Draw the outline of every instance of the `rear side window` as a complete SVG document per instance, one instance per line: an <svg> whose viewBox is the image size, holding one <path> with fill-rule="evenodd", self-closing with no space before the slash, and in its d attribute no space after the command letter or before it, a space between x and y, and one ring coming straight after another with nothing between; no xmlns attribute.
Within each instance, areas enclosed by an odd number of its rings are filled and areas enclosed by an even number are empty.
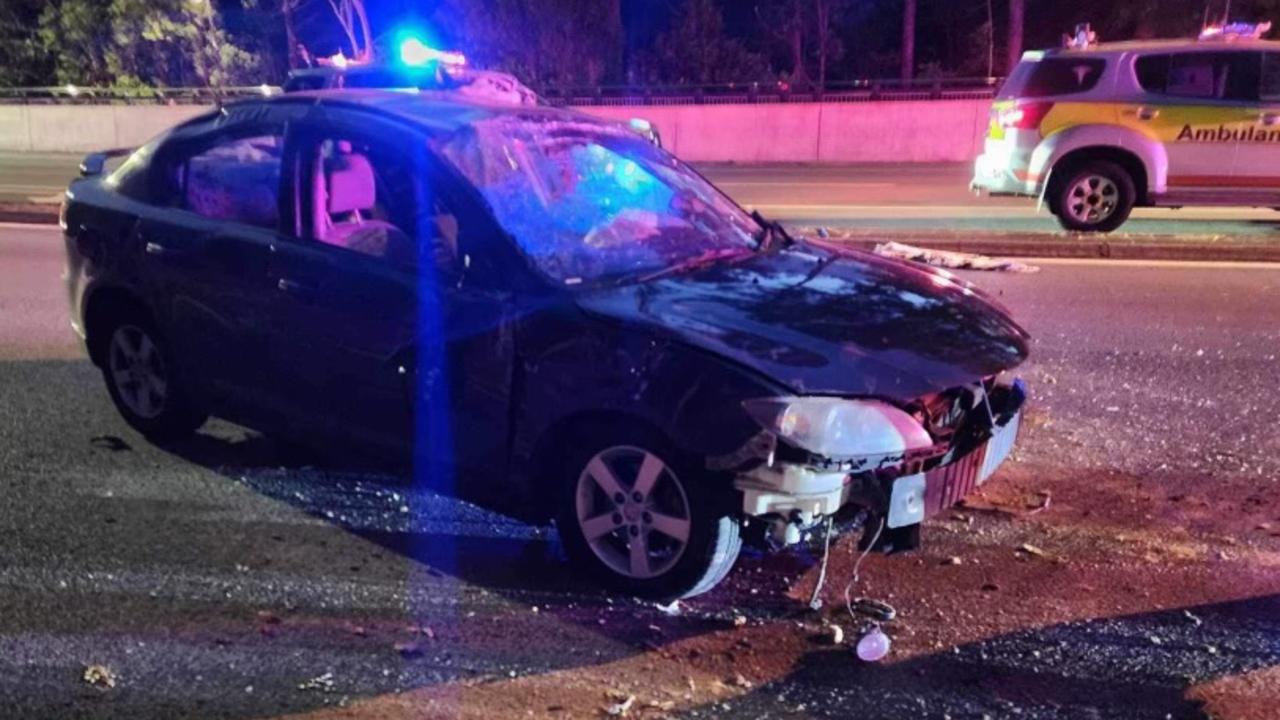
<svg viewBox="0 0 1280 720"><path fill-rule="evenodd" d="M1033 98L1081 93L1091 90L1097 86L1106 68L1106 60L1101 58L1052 57L1035 61L1025 60L1017 66L1002 90L998 99Z"/></svg>
<svg viewBox="0 0 1280 720"><path fill-rule="evenodd" d="M174 204L207 218L275 229L279 226L279 196L281 176L283 137L277 133L247 137L226 139L211 147L205 146L180 159L174 166L174 185L178 195Z"/></svg>
<svg viewBox="0 0 1280 720"><path fill-rule="evenodd" d="M1272 103L1280 102L1280 52L1269 52L1264 54L1263 61L1259 94L1262 101Z"/></svg>
<svg viewBox="0 0 1280 720"><path fill-rule="evenodd" d="M1135 70L1141 87L1148 92L1188 99L1253 101L1258 99L1259 83L1262 61L1259 52L1194 52L1143 56L1136 61Z"/></svg>

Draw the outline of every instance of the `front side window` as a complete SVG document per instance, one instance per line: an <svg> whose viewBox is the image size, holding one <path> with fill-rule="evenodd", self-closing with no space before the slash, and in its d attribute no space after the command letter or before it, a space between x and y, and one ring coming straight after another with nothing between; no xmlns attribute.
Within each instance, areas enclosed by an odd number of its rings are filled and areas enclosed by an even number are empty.
<svg viewBox="0 0 1280 720"><path fill-rule="evenodd" d="M205 145L182 157L173 169L178 205L203 217L272 229L279 226L279 202L283 141L281 134L264 134L225 140L211 146Z"/></svg>
<svg viewBox="0 0 1280 720"><path fill-rule="evenodd" d="M436 141L437 150L480 190L500 224L514 237L523 253L552 279L568 284L635 277L662 270L698 256L755 249L760 225L685 164L624 128L539 116L503 116L486 119L452 136Z"/></svg>
<svg viewBox="0 0 1280 720"><path fill-rule="evenodd" d="M1151 55L1138 58L1135 68L1140 85L1148 92L1188 99L1251 101L1257 99L1261 59L1256 52L1192 52L1188 53Z"/></svg>
<svg viewBox="0 0 1280 720"><path fill-rule="evenodd" d="M310 239L398 265L409 266L416 264L418 257L417 245L413 239L416 235L420 178L415 175L413 161L382 144L352 135L335 134L317 137L309 145L307 160L310 164Z"/></svg>

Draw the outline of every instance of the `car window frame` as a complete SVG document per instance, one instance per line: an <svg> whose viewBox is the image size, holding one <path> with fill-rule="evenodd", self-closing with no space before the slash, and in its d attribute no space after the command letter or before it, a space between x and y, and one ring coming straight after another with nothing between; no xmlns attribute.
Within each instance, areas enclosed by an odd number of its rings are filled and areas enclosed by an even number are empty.
<svg viewBox="0 0 1280 720"><path fill-rule="evenodd" d="M1138 54L1132 63L1134 82L1143 93L1166 102L1189 105L1208 105L1241 106L1256 105L1259 101L1260 84L1264 53L1256 49L1233 49L1217 47L1206 47L1192 49L1166 50ZM1216 58L1229 58L1234 67L1248 67L1247 62L1237 65L1238 59L1253 56L1256 65L1252 97L1225 96L1200 96L1175 94L1168 91L1169 76L1178 58L1188 58L1197 56L1210 56ZM1153 88L1143 83L1140 68L1143 61L1157 59L1163 60L1164 80L1160 88ZM1225 92L1231 87L1230 77Z"/></svg>
<svg viewBox="0 0 1280 720"><path fill-rule="evenodd" d="M1262 63L1259 74L1259 102L1264 105L1280 105L1280 50L1262 50ZM1271 69L1277 78L1275 93L1271 95L1264 95L1263 90L1265 86L1264 82L1267 76L1267 69Z"/></svg>
<svg viewBox="0 0 1280 720"><path fill-rule="evenodd" d="M148 205L185 214L204 222L275 233L285 232L292 219L293 210L291 199L294 184L289 176L287 160L289 153L289 122L281 118L265 117L227 125L215 126L205 131L188 131L165 142L157 151L150 165L148 187ZM264 135L278 135L282 142L280 177L276 188L277 218L276 226L272 227L231 219L214 218L199 213L186 206L186 187L175 187L175 173L178 165L203 152L226 143Z"/></svg>
<svg viewBox="0 0 1280 720"><path fill-rule="evenodd" d="M380 123L352 121L343 115L328 112L318 117L307 117L290 124L284 160L286 172L293 178L290 208L291 223L286 233L291 241L308 248L319 250L345 258L357 258L404 273L414 273L420 268L411 268L371 255L323 241L317 238L314 223L314 168L307 161L312 151L319 143L334 137L348 138L371 144L394 156L396 147L409 147L413 134L402 128L389 128ZM420 185L413 193L415 205L413 233L409 233L417 242L423 198ZM421 173L420 153L398 153L408 158L413 174Z"/></svg>
<svg viewBox="0 0 1280 720"><path fill-rule="evenodd" d="M311 239L308 226L311 206L308 169L301 166L302 138L306 132L319 132L321 136L345 133L387 139L398 147L415 148L414 157L420 160L419 170L441 180L442 186L471 224L477 241L463 253L471 256L464 270L465 280L460 286L471 290L496 293L539 293L559 287L540 276L532 261L520 252L515 241L498 221L480 191L430 146L434 133L413 120L399 118L361 107L319 104L311 107L305 115L290 117L287 127L284 176L287 196L282 200L288 204L287 225L279 234L280 242L311 252L321 252L332 258L354 260L362 266L370 264L389 269L400 277L419 274L424 268L406 268L364 254Z"/></svg>
<svg viewBox="0 0 1280 720"><path fill-rule="evenodd" d="M1011 79L1009 90L1001 89L998 93L999 100L1018 99L1069 98L1094 92L1102 85L1113 63L1111 59L1104 56L1078 56L1065 54L1047 56L1034 61L1026 60L1020 61L1018 68L1025 68L1019 77ZM1073 89L1054 88L1052 92L1032 91L1032 84L1041 72L1048 70L1050 66L1069 66L1073 64L1088 66L1093 74L1090 82L1083 86Z"/></svg>

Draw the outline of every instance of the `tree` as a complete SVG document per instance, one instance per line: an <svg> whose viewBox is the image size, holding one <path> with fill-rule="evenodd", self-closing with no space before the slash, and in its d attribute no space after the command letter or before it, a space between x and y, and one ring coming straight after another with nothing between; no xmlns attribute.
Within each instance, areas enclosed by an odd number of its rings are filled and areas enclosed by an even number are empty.
<svg viewBox="0 0 1280 720"><path fill-rule="evenodd" d="M756 6L756 14L762 28L773 35L787 50L790 58L791 74L790 82L793 87L800 88L809 87L810 81L806 65L809 25L807 18L808 0L765 0Z"/></svg>
<svg viewBox="0 0 1280 720"><path fill-rule="evenodd" d="M845 49L836 34L837 25L842 21L848 6L848 0L813 0L815 27L817 66L817 85L820 90L826 88L828 61L838 60Z"/></svg>
<svg viewBox="0 0 1280 720"><path fill-rule="evenodd" d="M673 19L670 29L659 37L656 43L656 53L660 77L668 82L691 83L705 85L757 79L763 76L765 68L762 58L748 51L741 42L727 35L722 14L714 0L684 0Z"/></svg>
<svg viewBox="0 0 1280 720"><path fill-rule="evenodd" d="M917 0L903 0L903 20L901 52L901 78L905 83L913 79L915 71L915 44L917 9Z"/></svg>
<svg viewBox="0 0 1280 720"><path fill-rule="evenodd" d="M38 0L9 0L0 4L0 86L21 86L42 85L48 82L52 69L51 58L45 51L36 31L43 3Z"/></svg>
<svg viewBox="0 0 1280 720"><path fill-rule="evenodd" d="M259 58L232 42L209 1L173 0L62 0L48 4L39 19L39 37L45 51L56 58L55 69L58 82L84 85L167 86L257 84L263 81Z"/></svg>
<svg viewBox="0 0 1280 720"><path fill-rule="evenodd" d="M57 84L98 85L110 84L114 79L107 65L107 57L111 43L109 7L92 0L63 0L47 4L39 17L38 32L42 48L54 58L54 76Z"/></svg>
<svg viewBox="0 0 1280 720"><path fill-rule="evenodd" d="M351 58L364 61L372 59L374 42L370 24L363 0L327 0L330 7L351 48Z"/></svg>
<svg viewBox="0 0 1280 720"><path fill-rule="evenodd" d="M579 0L442 0L434 17L437 26L449 31L453 36L467 38L468 56L478 65L505 70L532 84L566 86L582 84L597 85L607 78L620 76L622 37L618 0L583 2Z"/></svg>
<svg viewBox="0 0 1280 720"><path fill-rule="evenodd" d="M1009 22L1006 72L1011 72L1020 60L1023 50L1023 42L1025 18L1025 9L1024 0L1009 0Z"/></svg>

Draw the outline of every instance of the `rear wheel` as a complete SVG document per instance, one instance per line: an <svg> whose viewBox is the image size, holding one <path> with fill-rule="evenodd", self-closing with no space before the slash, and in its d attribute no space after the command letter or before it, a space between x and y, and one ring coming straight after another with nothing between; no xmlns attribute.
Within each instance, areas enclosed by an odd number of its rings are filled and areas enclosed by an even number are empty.
<svg viewBox="0 0 1280 720"><path fill-rule="evenodd" d="M582 450L570 452L563 474L564 489L557 524L566 547L575 561L607 584L629 594L663 600L694 596L710 590L729 573L741 549L740 523L729 513L725 496L718 496L707 474L652 433L619 427L592 432L589 437L575 437Z"/></svg>
<svg viewBox="0 0 1280 720"><path fill-rule="evenodd" d="M1064 229L1078 232L1110 232L1118 228L1128 219L1136 200L1135 183L1127 171L1115 163L1099 160L1085 162L1067 169L1051 188L1053 209Z"/></svg>
<svg viewBox="0 0 1280 720"><path fill-rule="evenodd" d="M128 424L150 439L157 440L175 439L189 434L203 424L207 416L194 408L176 373L170 350L150 320L140 314L124 313L110 320L104 329L105 347L102 370L110 396L118 411Z"/></svg>

